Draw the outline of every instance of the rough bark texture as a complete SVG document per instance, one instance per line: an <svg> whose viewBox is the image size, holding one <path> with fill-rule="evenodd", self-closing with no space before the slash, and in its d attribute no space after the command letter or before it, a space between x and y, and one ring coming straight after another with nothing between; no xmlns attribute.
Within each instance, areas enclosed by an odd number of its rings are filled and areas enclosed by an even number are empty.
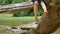
<svg viewBox="0 0 60 34"><path fill-rule="evenodd" d="M38 26L36 30L35 31L34 30L35 34L48 34L53 33L59 26L60 28L60 0L55 0L51 3L53 4L49 3L52 2L48 0L48 1L45 0L47 4L48 15L45 16L45 17Z"/></svg>
<svg viewBox="0 0 60 34"><path fill-rule="evenodd" d="M12 12L19 11L28 10L32 9L33 5L33 3L28 2L24 2L22 3L12 4L1 6L0 4L0 13L8 12Z"/></svg>

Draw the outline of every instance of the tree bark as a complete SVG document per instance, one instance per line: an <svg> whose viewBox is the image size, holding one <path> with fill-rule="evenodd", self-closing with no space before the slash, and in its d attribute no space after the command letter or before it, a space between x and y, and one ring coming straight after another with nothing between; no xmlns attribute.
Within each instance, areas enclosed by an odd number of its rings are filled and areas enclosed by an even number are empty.
<svg viewBox="0 0 60 34"><path fill-rule="evenodd" d="M55 0L51 3L53 4L50 4L50 1L47 1L45 0L47 4L48 15L45 16L45 17L40 23L37 28L34 32L36 33L34 34L48 34L53 33L59 26L60 28L60 0Z"/></svg>
<svg viewBox="0 0 60 34"><path fill-rule="evenodd" d="M0 7L0 13L9 12L14 12L18 10L19 11L28 10L32 9L33 5L33 2L31 5L30 2L22 2L24 3L12 4L1 6Z"/></svg>

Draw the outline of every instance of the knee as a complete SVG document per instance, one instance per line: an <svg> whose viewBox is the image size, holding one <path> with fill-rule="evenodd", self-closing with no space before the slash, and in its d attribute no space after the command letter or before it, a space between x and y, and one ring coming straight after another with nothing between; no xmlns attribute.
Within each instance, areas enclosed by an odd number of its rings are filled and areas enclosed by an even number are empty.
<svg viewBox="0 0 60 34"><path fill-rule="evenodd" d="M34 5L38 5L38 1L36 1L35 0Z"/></svg>

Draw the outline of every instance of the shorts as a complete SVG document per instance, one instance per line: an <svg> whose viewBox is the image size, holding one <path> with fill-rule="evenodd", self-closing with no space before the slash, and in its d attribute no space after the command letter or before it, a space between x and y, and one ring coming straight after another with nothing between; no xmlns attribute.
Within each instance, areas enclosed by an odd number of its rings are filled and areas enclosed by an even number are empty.
<svg viewBox="0 0 60 34"><path fill-rule="evenodd" d="M39 4L40 2L44 0L32 0L32 2L38 1Z"/></svg>

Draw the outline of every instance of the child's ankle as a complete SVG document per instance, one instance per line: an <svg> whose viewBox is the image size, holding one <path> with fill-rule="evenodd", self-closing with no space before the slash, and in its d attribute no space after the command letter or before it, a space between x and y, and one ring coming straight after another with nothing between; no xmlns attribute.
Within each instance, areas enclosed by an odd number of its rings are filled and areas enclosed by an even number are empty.
<svg viewBox="0 0 60 34"><path fill-rule="evenodd" d="M46 14L48 14L48 12L43 12Z"/></svg>

